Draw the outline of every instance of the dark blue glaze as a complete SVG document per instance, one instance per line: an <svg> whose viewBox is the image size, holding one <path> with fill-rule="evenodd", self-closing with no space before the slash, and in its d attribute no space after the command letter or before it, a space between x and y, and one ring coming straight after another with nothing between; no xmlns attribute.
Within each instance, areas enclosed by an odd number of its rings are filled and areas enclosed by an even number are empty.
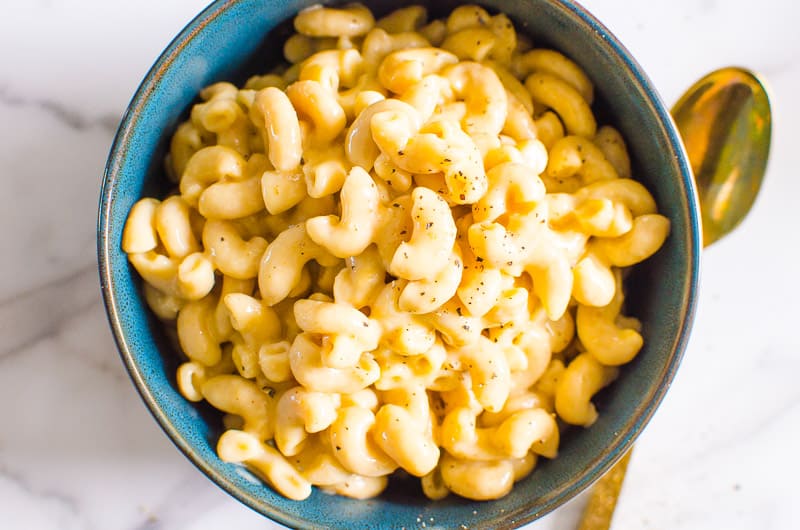
<svg viewBox="0 0 800 530"><path fill-rule="evenodd" d="M183 30L158 60L137 91L123 119L109 157L101 193L98 224L98 255L101 284L110 322L124 362L145 403L169 437L214 482L248 506L281 523L295 528L423 528L514 528L538 518L575 496L613 464L626 450L648 422L669 387L686 345L695 309L700 253L700 233L697 201L686 156L670 115L641 68L611 33L575 2L550 0L484 1L483 6L506 12L538 45L554 46L581 64L595 83L600 123L609 121L621 130L631 151L635 176L653 192L662 213L670 218L673 230L664 247L629 279L628 309L642 320L646 345L634 362L624 368L620 379L599 397L600 418L590 430L574 429L564 433L559 458L544 462L506 497L495 502L475 503L452 497L435 503L424 499L415 481L396 481L380 499L357 501L316 492L305 502L294 502L281 497L241 468L218 460L214 448L221 428L219 415L206 406L189 403L180 396L175 385L176 356L144 304L139 282L120 247L123 226L130 207L139 197L164 193L163 158L170 134L187 113L200 88L220 80L242 81L252 74L265 72L276 60L288 27L267 39L267 34L312 1L231 0L214 2ZM369 3L378 14L408 2L381 0ZM457 3L437 2L436 11L442 16Z"/></svg>

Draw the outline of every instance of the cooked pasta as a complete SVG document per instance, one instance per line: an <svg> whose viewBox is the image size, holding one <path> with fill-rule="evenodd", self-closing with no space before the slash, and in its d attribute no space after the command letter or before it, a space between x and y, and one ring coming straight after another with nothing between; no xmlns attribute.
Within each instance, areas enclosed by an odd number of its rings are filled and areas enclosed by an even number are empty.
<svg viewBox="0 0 800 530"><path fill-rule="evenodd" d="M361 4L342 7L312 7L298 14L283 53L291 66L251 78L241 89L225 82L209 86L172 138L168 173L179 185L168 198L142 198L130 211L121 246L144 281L147 302L164 322L175 327L184 358L177 375L179 391L190 401L205 400L227 415L217 449L222 461L245 465L284 496L301 501L316 487L358 499L379 495L396 469L420 478L424 494L436 500L452 493L476 500L498 499L534 470L539 459L557 457L561 423L590 427L600 412L591 401L643 347L637 319L624 315L623 271L656 253L669 234L669 220L658 214L653 196L634 179L623 136L609 124L598 124L592 109L594 87L582 68L559 51L533 47L504 14L491 14L479 6L461 6L444 19L429 21L425 7L403 7L378 20Z"/></svg>

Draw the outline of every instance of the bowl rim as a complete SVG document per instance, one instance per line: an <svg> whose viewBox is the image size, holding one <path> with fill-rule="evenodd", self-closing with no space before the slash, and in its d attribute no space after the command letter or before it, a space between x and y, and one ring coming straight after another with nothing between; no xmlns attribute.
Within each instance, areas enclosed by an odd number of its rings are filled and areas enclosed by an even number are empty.
<svg viewBox="0 0 800 530"><path fill-rule="evenodd" d="M141 81L122 116L103 172L97 220L97 253L99 277L105 310L119 354L138 393L150 412L169 439L208 479L249 508L283 525L295 525L303 522L294 519L241 490L234 484L218 475L171 423L151 388L147 385L134 360L135 354L124 323L120 317L121 310L114 288L110 245L119 244L110 238L111 196L143 106L159 84L159 79L193 38L229 8L245 0L216 0L195 15L168 44ZM686 245L689 275L684 289L680 326L672 355L663 373L663 379L635 417L635 421L626 425L625 435L619 438L581 474L560 489L550 502L535 510L527 510L524 517L517 518L508 528L513 528L540 518L572 499L611 468L629 449L651 419L671 386L686 349L697 308L702 244L699 205L694 179L684 146L672 117L652 83L636 60L607 27L579 3L573 0L550 0L572 16L576 17L608 45L646 96L655 112L665 137L674 153L689 207ZM479 0L470 3L481 4Z"/></svg>

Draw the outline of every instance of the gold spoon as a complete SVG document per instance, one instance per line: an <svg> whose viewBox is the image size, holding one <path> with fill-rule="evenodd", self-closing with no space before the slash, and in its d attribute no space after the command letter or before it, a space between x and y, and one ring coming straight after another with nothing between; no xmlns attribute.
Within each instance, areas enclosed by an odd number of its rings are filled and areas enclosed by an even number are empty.
<svg viewBox="0 0 800 530"><path fill-rule="evenodd" d="M747 69L728 67L710 73L694 84L672 108L672 114L685 146L697 187L701 213L704 246L709 246L730 232L745 218L752 206L762 184L770 146L771 130L771 112L768 93L760 77ZM632 448L594 485L579 526L579 530L608 530L620 492Z"/></svg>

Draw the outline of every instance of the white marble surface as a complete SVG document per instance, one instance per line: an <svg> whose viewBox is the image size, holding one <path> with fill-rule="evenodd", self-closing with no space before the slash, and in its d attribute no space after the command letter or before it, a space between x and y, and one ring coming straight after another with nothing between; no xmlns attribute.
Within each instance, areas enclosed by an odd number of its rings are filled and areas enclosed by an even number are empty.
<svg viewBox="0 0 800 530"><path fill-rule="evenodd" d="M0 289L0 527L11 529L158 529L275 528L270 523L223 493L181 456L149 416L123 370L108 329L98 287L95 256L95 218L101 174L116 124L141 77L174 34L206 4L201 0L4 0L0 5L0 205L2 264ZM585 0L585 4L631 49L669 103L705 71L736 62L764 73L772 84L775 115L772 156L766 182L753 212L741 228L706 252L698 316L692 340L675 384L636 448L614 527L652 529L800 529L797 503L800 430L800 339L796 329L800 294L796 270L800 255L797 146L800 136L800 33L796 26L800 10L794 0L629 2L621 0ZM535 530L572 529L583 501L581 497L528 528Z"/></svg>

